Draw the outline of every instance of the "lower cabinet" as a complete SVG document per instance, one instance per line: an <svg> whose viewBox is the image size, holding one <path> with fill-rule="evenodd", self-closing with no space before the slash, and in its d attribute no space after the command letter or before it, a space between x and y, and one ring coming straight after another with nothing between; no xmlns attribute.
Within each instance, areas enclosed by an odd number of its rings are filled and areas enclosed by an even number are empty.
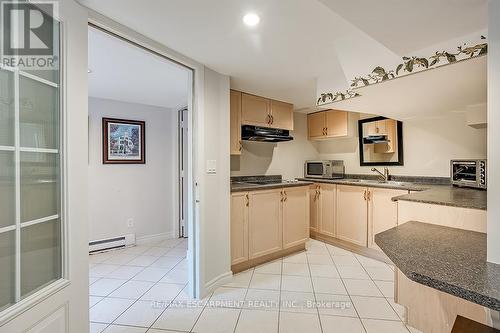
<svg viewBox="0 0 500 333"><path fill-rule="evenodd" d="M332 184L320 184L318 193L319 213L319 232L332 237L336 236L335 216L336 196L336 185Z"/></svg>
<svg viewBox="0 0 500 333"><path fill-rule="evenodd" d="M249 197L249 259L253 259L257 257L269 254L282 249L283 242L282 229L282 189L276 189L274 190L269 190L250 192Z"/></svg>
<svg viewBox="0 0 500 333"><path fill-rule="evenodd" d="M249 197L248 193L242 192L231 194L230 236L231 234L231 263L232 265L247 261L249 259L248 252L248 209Z"/></svg>
<svg viewBox="0 0 500 333"><path fill-rule="evenodd" d="M398 222L398 204L396 201L392 201L392 198L401 195L408 194L408 191L404 190L397 190L377 188L368 188L368 247L379 250L381 249L376 245L374 240L376 234L397 226Z"/></svg>
<svg viewBox="0 0 500 333"><path fill-rule="evenodd" d="M237 192L231 194L231 264L234 265L304 244L309 238L310 208L310 191L309 186L298 186L267 190L259 190L247 192Z"/></svg>
<svg viewBox="0 0 500 333"><path fill-rule="evenodd" d="M367 188L357 186L337 185L337 208L336 221L337 233L336 237L340 239L357 245L367 247L367 234L368 230L367 225L368 212L367 209L368 193Z"/></svg>
<svg viewBox="0 0 500 333"><path fill-rule="evenodd" d="M310 218L309 193L308 187L294 187L292 188L284 188L283 193L283 249L287 249L306 242L309 238L309 222Z"/></svg>
<svg viewBox="0 0 500 333"><path fill-rule="evenodd" d="M310 186L309 190L310 206L310 230L315 232L318 231L320 214L319 213L320 208L319 207L319 189L320 185L319 184L315 184L315 185Z"/></svg>

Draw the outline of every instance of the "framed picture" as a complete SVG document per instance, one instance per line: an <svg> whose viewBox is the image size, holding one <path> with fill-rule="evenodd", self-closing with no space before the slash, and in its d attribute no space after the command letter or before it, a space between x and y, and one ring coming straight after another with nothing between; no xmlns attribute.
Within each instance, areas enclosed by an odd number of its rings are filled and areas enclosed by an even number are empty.
<svg viewBox="0 0 500 333"><path fill-rule="evenodd" d="M102 118L103 142L103 164L145 164L145 121L140 121L119 119L107 118Z"/></svg>

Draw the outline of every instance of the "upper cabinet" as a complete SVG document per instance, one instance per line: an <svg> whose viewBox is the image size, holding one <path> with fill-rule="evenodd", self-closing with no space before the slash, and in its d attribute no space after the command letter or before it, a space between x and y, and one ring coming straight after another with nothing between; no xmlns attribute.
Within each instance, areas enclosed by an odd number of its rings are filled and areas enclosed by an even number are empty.
<svg viewBox="0 0 500 333"><path fill-rule="evenodd" d="M242 97L242 93L237 91L231 90L230 93L230 155L240 155L242 147L241 144L241 119Z"/></svg>
<svg viewBox="0 0 500 333"><path fill-rule="evenodd" d="M289 130L293 130L293 105L291 104L269 99L263 97L242 93L241 114L241 125L250 125Z"/></svg>
<svg viewBox="0 0 500 333"><path fill-rule="evenodd" d="M329 111L324 111L308 114L308 135L310 140L326 139L329 138L344 137L348 136L348 115L346 111L328 110Z"/></svg>

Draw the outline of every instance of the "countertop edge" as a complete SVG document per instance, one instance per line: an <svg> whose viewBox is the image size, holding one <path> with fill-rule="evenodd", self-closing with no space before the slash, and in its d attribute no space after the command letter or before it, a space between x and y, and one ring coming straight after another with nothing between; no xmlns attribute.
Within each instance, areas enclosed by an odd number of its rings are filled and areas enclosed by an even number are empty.
<svg viewBox="0 0 500 333"><path fill-rule="evenodd" d="M313 182L307 181L299 181L301 182L293 183L281 183L279 184L261 185L244 186L233 188L231 188L231 193L244 192L253 191L257 191L275 189L281 188L296 187L309 186L313 184Z"/></svg>

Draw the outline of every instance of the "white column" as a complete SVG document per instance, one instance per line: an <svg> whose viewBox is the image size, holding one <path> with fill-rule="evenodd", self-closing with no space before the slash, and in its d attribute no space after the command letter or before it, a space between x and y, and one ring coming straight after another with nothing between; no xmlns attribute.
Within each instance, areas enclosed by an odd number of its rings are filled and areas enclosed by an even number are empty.
<svg viewBox="0 0 500 333"><path fill-rule="evenodd" d="M489 1L488 56L488 213L487 211L488 221L487 229L488 237L488 261L500 264L500 158L500 1L496 0Z"/></svg>

